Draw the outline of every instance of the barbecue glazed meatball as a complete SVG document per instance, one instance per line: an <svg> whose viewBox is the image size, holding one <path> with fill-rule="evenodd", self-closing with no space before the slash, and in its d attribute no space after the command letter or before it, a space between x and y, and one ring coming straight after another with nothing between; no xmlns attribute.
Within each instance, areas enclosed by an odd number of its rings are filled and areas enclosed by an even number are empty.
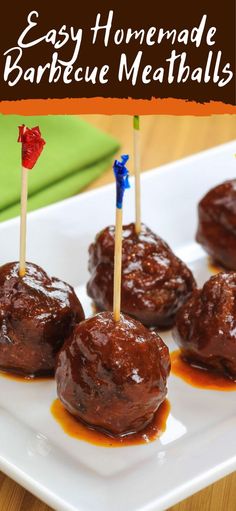
<svg viewBox="0 0 236 511"><path fill-rule="evenodd" d="M195 287L195 283L192 273L181 260L176 257L167 244L143 224L140 235L135 234L135 227L133 223L123 227L121 303L122 311L139 320L147 326L169 327L173 325L176 313ZM99 233L95 241L89 248L89 269L91 276L87 286L88 295L93 299L98 310L112 310L113 298L114 246L114 226L109 226Z"/></svg>
<svg viewBox="0 0 236 511"><path fill-rule="evenodd" d="M202 289L194 291L190 299L186 302L177 315L176 327L174 333L174 337L181 349L184 358L190 362L200 365L224 374L236 380L236 273L231 272L229 273L220 273L210 278L205 284Z"/></svg>
<svg viewBox="0 0 236 511"><path fill-rule="evenodd" d="M83 309L71 286L58 279L49 277L39 266L27 262L26 269L26 274L23 278L19 276L19 263L13 262L0 267L0 369L31 376L52 374L55 366L55 356L65 340L70 334L74 325L84 319Z"/></svg>
<svg viewBox="0 0 236 511"><path fill-rule="evenodd" d="M112 312L102 312L82 322L75 327L71 336L64 345L59 353L56 371L56 379L59 398L68 411L95 429L100 429L114 436L118 436L142 430L152 419L156 411L165 398L167 391L166 382L170 369L170 359L168 349L157 333L151 332L139 322L121 314L120 321L115 323Z"/></svg>
<svg viewBox="0 0 236 511"><path fill-rule="evenodd" d="M215 260L221 264L227 269L236 270L236 178L223 183L210 190L203 198L200 202L198 207L199 221L196 239L204 248L209 255Z"/></svg>

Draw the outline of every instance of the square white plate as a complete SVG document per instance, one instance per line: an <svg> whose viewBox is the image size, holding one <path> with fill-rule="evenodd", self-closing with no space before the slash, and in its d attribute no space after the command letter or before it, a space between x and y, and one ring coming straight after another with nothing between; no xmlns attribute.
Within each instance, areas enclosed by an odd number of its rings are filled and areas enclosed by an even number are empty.
<svg viewBox="0 0 236 511"><path fill-rule="evenodd" d="M0 469L57 510L66 511L155 511L164 509L183 499L234 470L236 466L236 401L234 392L207 391L193 388L172 375L169 380L169 399L171 403L171 413L168 419L166 432L158 439L149 445L115 448L98 447L72 438L66 435L50 414L50 406L56 395L55 383L51 381L27 384L0 378ZM192 268L199 283L203 283L209 276L206 255L194 242L197 202L210 187L236 174L236 141L150 171L142 176L143 221L170 243L172 247ZM91 313L91 305L83 287L88 277L87 268L87 250L96 233L109 223L114 223L114 184L73 198L30 214L28 218L28 259L40 265L51 274L64 279L76 287L87 313ZM0 263L16 260L18 256L19 220L15 219L0 225ZM133 221L134 199L134 190L129 190L125 198L125 222ZM162 336L172 350L175 346L168 332Z"/></svg>

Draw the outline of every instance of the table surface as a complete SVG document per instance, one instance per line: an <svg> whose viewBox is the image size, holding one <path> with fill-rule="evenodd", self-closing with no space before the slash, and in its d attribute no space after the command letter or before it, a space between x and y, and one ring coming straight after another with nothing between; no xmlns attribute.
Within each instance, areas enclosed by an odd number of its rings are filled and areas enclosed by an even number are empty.
<svg viewBox="0 0 236 511"><path fill-rule="evenodd" d="M143 171L151 168L183 157L236 138L236 116L222 115L220 116L203 117L153 116L142 117L141 126L142 167ZM168 511L236 511L236 472L173 507ZM0 511L52 511L50 508L3 474L0 472ZM121 143L121 149L119 153L132 153L132 118L125 116L107 116L84 116L88 121L115 136ZM112 181L113 177L111 168L98 179L90 185L88 189L96 188Z"/></svg>

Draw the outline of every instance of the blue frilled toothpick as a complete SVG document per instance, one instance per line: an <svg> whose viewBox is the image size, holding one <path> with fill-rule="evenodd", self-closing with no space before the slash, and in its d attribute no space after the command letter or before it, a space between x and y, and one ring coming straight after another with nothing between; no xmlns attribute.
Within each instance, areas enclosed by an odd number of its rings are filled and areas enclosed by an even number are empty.
<svg viewBox="0 0 236 511"><path fill-rule="evenodd" d="M134 165L135 187L135 228L136 234L139 234L141 230L141 203L140 180L140 118L136 114L133 118L133 151Z"/></svg>
<svg viewBox="0 0 236 511"><path fill-rule="evenodd" d="M129 158L128 154L121 156L121 161L115 160L113 167L114 173L116 180L116 214L115 237L114 269L114 277L113 300L113 306L114 320L119 322L120 318L121 296L121 284L122 262L122 228L123 206L123 200L125 189L130 187L128 178L129 174L126 164Z"/></svg>

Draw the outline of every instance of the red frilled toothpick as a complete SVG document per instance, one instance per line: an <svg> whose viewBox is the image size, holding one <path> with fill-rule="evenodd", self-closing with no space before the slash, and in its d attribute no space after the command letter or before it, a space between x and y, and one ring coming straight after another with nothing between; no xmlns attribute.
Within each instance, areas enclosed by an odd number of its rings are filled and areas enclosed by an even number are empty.
<svg viewBox="0 0 236 511"><path fill-rule="evenodd" d="M26 227L27 207L28 185L28 170L32 169L36 163L42 151L45 144L45 141L42 139L39 127L35 127L31 129L28 128L24 125L19 126L19 133L18 142L22 143L22 170L21 177L22 175L21 190L21 210L20 233L20 251L19 272L20 276L24 277L26 270Z"/></svg>

